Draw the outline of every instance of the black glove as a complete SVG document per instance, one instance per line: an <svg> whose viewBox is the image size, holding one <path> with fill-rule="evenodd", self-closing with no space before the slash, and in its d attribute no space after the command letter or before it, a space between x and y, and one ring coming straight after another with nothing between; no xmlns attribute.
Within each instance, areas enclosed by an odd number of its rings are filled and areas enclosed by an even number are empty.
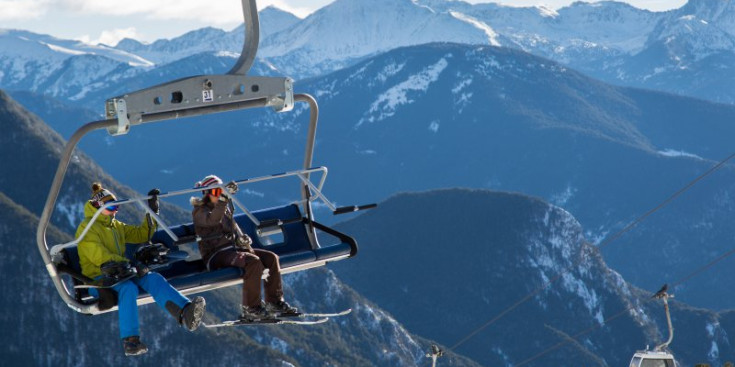
<svg viewBox="0 0 735 367"><path fill-rule="evenodd" d="M151 210L155 213L158 214L160 208L158 196L161 193L159 189L155 188L148 192L148 196L152 196L152 198L148 199L148 205Z"/></svg>
<svg viewBox="0 0 735 367"><path fill-rule="evenodd" d="M136 269L137 275L139 278L143 277L148 274L150 270L146 265L141 262L137 261L133 261L133 265Z"/></svg>
<svg viewBox="0 0 735 367"><path fill-rule="evenodd" d="M166 256L170 249L159 243L155 244L147 244L139 246L134 255L134 258L136 262L146 265L160 264L166 262Z"/></svg>
<svg viewBox="0 0 735 367"><path fill-rule="evenodd" d="M225 188L227 192L229 195L233 195L236 194L239 188L236 182L232 181L230 181L230 182L226 184Z"/></svg>
<svg viewBox="0 0 735 367"><path fill-rule="evenodd" d="M126 277L132 275L132 268L130 263L126 261L109 261L104 263L100 265L100 270L103 276L112 280L121 279Z"/></svg>

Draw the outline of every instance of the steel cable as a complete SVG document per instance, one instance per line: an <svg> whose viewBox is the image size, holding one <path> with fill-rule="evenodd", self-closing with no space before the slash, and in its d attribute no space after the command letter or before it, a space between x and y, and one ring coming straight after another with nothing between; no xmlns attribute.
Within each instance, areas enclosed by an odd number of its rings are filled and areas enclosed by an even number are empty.
<svg viewBox="0 0 735 367"><path fill-rule="evenodd" d="M735 158L735 153L733 153L719 162L675 192L666 199L656 206L635 219L635 220L600 243L597 248L601 249L607 246L639 224L651 215L666 206L703 179L721 168L729 161ZM486 328L501 319L506 315L553 284L582 260L582 256L579 259L561 270L558 275L538 287L491 319L469 333L459 341L448 349L452 352ZM731 250L718 258L708 267L731 255L735 250ZM697 272L689 275L690 278L705 270L700 268ZM624 309L623 313L629 311ZM614 317L619 317L617 313Z"/></svg>

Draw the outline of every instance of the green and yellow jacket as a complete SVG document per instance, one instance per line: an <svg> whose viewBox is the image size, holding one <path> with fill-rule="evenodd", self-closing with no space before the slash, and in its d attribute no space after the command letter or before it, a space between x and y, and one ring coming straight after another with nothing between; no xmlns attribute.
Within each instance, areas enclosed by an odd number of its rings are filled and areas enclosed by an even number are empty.
<svg viewBox="0 0 735 367"><path fill-rule="evenodd" d="M100 265L109 261L129 261L124 255L126 243L136 244L148 241L149 237L149 227L146 219L140 226L128 225L115 219L111 216L100 215L85 236L78 244L78 251L82 272L86 277L94 278L101 275ZM85 218L79 226L75 235L76 239L80 236L91 220L97 209L88 201L84 206ZM154 221L150 234L154 232L156 225Z"/></svg>

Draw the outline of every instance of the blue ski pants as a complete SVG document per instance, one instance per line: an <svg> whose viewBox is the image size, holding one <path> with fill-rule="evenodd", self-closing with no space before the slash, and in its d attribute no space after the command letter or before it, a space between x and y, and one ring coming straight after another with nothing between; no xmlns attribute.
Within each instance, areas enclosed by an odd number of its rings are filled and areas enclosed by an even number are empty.
<svg viewBox="0 0 735 367"><path fill-rule="evenodd" d="M191 301L184 296L169 284L164 277L154 272L150 272L141 278L134 278L121 283L111 288L118 293L118 309L120 337L123 338L140 335L137 299L139 292L139 287L149 293L160 307L168 313L165 304L170 301L182 309ZM94 296L98 296L93 288L90 292Z"/></svg>

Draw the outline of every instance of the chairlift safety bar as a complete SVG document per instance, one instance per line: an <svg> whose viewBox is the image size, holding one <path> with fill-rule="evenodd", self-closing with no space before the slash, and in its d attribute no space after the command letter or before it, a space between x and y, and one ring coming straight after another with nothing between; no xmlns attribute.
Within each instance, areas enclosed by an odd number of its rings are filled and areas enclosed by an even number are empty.
<svg viewBox="0 0 735 367"><path fill-rule="evenodd" d="M328 207L332 208L335 206L320 192L325 182L328 171L326 167L316 167L305 170L292 171L266 176L262 176L243 180L235 181L240 187L250 184L271 180L297 176L303 181L305 175L318 172L322 172L320 183L316 186L308 179L304 181L317 194L313 199L321 199ZM161 217L154 212L143 202L153 197L151 196L141 197L114 201L114 205L124 206L132 203L136 204L154 219L158 224L159 229L165 231L174 242L179 241L179 237L174 233ZM58 257L63 249L75 246L84 238L92 226L90 224L95 222L101 214L105 207L103 206L96 210L90 221L83 231L78 237L71 241L63 244L59 244L52 247L49 252L54 263L61 261ZM257 227L261 226L261 221L259 220L233 195L230 198ZM171 197L200 192L203 188L195 188L168 192L157 195L160 198ZM226 184L221 184L208 186L208 188L220 188L225 190Z"/></svg>

